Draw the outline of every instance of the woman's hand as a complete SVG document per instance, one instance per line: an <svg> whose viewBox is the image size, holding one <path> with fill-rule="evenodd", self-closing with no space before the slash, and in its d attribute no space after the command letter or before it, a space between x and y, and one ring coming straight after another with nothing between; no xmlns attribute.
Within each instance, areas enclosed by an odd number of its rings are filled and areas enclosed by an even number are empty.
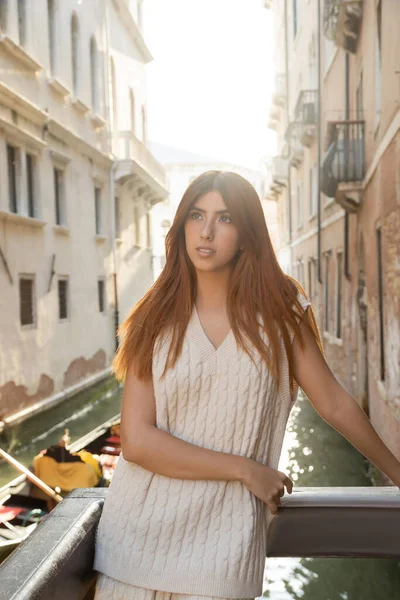
<svg viewBox="0 0 400 600"><path fill-rule="evenodd" d="M248 459L247 469L242 479L242 483L255 495L269 506L272 514L276 514L280 503L280 498L285 494L285 485L288 493L292 494L293 483L289 477L282 472L273 469L251 459Z"/></svg>

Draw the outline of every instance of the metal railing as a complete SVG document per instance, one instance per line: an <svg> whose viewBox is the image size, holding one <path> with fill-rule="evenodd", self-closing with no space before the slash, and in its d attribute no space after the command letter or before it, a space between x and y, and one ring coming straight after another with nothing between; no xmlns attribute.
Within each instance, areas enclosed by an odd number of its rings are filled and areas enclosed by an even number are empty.
<svg viewBox="0 0 400 600"><path fill-rule="evenodd" d="M328 123L327 149L322 166L322 190L328 197L335 197L336 190L339 183L352 182L359 182L364 179L365 171L365 149L364 140L365 120L355 120L353 121L333 121Z"/></svg>
<svg viewBox="0 0 400 600"><path fill-rule="evenodd" d="M395 533L400 531L400 490L396 487L368 487L302 488L294 488L292 495L283 496L277 515L268 517L268 557L361 557L400 558L400 536ZM37 528L0 566L0 600L90 600L93 596L96 573L92 571L96 529L107 492L106 488L76 489L60 503Z"/></svg>
<svg viewBox="0 0 400 600"><path fill-rule="evenodd" d="M295 120L300 122L304 125L315 125L317 122L317 90L302 90L299 95L295 110Z"/></svg>

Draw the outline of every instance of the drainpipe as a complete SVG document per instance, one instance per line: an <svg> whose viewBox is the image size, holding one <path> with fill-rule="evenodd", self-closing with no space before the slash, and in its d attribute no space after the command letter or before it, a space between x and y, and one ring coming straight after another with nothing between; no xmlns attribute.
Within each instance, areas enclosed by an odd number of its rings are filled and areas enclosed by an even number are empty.
<svg viewBox="0 0 400 600"><path fill-rule="evenodd" d="M347 210L345 211L344 226L344 270L345 275L348 280L352 279L351 278L349 268L349 214ZM350 61L349 52L346 51L345 56L345 119L348 120L350 119L350 93L349 89L350 65Z"/></svg>
<svg viewBox="0 0 400 600"><path fill-rule="evenodd" d="M114 297L114 323L115 345L115 350L118 351L119 342L118 338L119 318L118 287L116 249L116 231L115 208L115 186L114 182L115 172L119 162L116 158L113 152L112 135L113 132L111 127L112 119L112 111L111 104L109 63L110 51L110 40L108 10L107 0L103 0L104 41L105 57L103 62L104 72L105 91L106 113L107 117L106 122L106 126L108 146L108 152L113 158L113 162L110 169L109 182L109 204L111 212L110 216L111 228L112 264L112 270Z"/></svg>
<svg viewBox="0 0 400 600"><path fill-rule="evenodd" d="M317 0L317 54L318 58L317 62L318 66L318 70L317 81L318 85L317 89L318 117L318 122L317 149L318 153L317 184L318 195L317 212L317 268L318 280L322 285L321 252L321 236L322 232L321 221L321 159L322 133L322 105L321 82L321 5L321 0Z"/></svg>
<svg viewBox="0 0 400 600"><path fill-rule="evenodd" d="M289 55L288 28L288 0L285 0L284 11L284 26L285 48L285 67L286 75L285 79L286 95L286 125L288 128L290 116L290 97L289 74ZM291 168L290 161L288 161L287 185L288 201L288 211L289 243L289 250L290 272L292 272L292 199L291 176ZM288 154L290 157L291 146L290 135L288 141Z"/></svg>

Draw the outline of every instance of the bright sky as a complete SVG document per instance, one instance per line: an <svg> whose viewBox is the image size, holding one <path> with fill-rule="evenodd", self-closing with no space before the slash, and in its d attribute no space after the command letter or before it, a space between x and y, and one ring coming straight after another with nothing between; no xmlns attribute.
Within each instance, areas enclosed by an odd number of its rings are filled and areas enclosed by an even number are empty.
<svg viewBox="0 0 400 600"><path fill-rule="evenodd" d="M263 0L144 0L144 36L154 60L147 66L147 86L148 138L153 141L250 167L257 168L260 160L274 151L274 135L267 127L271 91L274 79L272 19L270 10L265 9Z"/></svg>

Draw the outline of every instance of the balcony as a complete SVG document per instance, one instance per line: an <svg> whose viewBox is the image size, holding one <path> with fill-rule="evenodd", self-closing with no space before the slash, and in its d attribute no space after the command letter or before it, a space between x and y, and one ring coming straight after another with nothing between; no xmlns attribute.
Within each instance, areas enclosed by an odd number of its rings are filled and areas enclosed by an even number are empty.
<svg viewBox="0 0 400 600"><path fill-rule="evenodd" d="M166 174L163 166L156 159L143 142L136 137L132 131L121 131L116 133L113 139L113 151L118 161L116 173L116 179L123 184L129 179L133 179L140 180L144 186L151 189L158 202L167 196L166 185Z"/></svg>
<svg viewBox="0 0 400 600"><path fill-rule="evenodd" d="M288 178L288 159L282 156L274 156L272 162L272 167L271 172L273 185L278 188L277 191L281 191L281 187L286 187Z"/></svg>
<svg viewBox="0 0 400 600"><path fill-rule="evenodd" d="M303 160L304 154L304 147L301 141L303 130L303 124L298 121L292 121L288 126L285 135L285 139L289 147L289 161L291 165L297 168Z"/></svg>
<svg viewBox="0 0 400 600"><path fill-rule="evenodd" d="M276 106L284 107L286 99L286 78L284 74L276 74L275 79L275 90L272 97L272 103Z"/></svg>
<svg viewBox="0 0 400 600"><path fill-rule="evenodd" d="M316 137L317 129L317 90L303 90L299 95L295 110L295 121L302 123L302 130L300 134L300 141L304 146L309 147L311 146Z"/></svg>
<svg viewBox="0 0 400 600"><path fill-rule="evenodd" d="M280 109L273 104L272 103L269 113L268 128L276 131L278 130L281 117Z"/></svg>
<svg viewBox="0 0 400 600"><path fill-rule="evenodd" d="M363 0L325 0L323 18L323 26L325 36L347 51L354 53L356 52L358 42L360 34L363 10Z"/></svg>
<svg viewBox="0 0 400 600"><path fill-rule="evenodd" d="M328 130L326 142L326 152L322 167L322 191L329 197L334 198L346 211L354 213L359 210L363 191L363 180L365 175L364 120L354 120L352 121L334 121L328 122Z"/></svg>

